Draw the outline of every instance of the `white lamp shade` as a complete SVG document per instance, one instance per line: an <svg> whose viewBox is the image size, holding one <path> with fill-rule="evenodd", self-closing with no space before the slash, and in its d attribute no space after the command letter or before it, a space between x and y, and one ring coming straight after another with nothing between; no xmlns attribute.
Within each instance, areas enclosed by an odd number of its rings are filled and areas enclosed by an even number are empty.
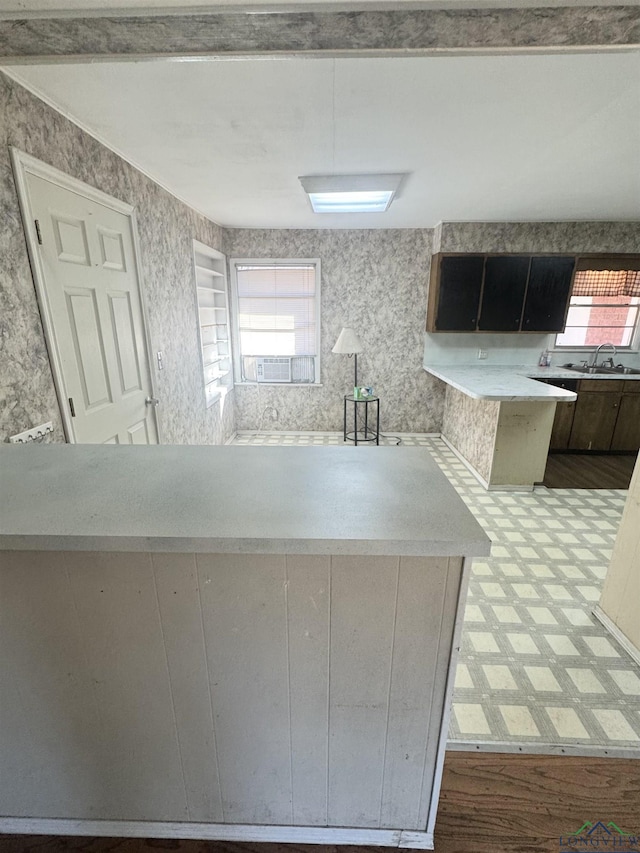
<svg viewBox="0 0 640 853"><path fill-rule="evenodd" d="M335 353L346 354L353 354L363 352L363 347L361 342L355 331L352 328L346 327L341 330L339 337L331 351Z"/></svg>

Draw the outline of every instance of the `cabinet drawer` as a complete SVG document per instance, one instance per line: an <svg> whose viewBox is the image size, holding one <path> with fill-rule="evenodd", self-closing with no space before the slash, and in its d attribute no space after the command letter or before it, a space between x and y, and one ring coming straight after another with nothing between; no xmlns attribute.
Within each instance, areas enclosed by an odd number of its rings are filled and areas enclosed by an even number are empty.
<svg viewBox="0 0 640 853"><path fill-rule="evenodd" d="M579 385L579 380L573 379L537 379L537 380L556 387L574 392L577 392Z"/></svg>
<svg viewBox="0 0 640 853"><path fill-rule="evenodd" d="M624 380L624 393L640 393L640 380Z"/></svg>
<svg viewBox="0 0 640 853"><path fill-rule="evenodd" d="M623 380L580 380L579 392L617 393L622 393L625 383Z"/></svg>

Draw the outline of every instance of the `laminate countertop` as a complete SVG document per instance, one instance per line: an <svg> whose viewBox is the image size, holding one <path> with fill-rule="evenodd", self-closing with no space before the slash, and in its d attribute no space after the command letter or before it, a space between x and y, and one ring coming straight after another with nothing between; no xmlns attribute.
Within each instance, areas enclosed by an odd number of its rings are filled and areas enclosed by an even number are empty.
<svg viewBox="0 0 640 853"><path fill-rule="evenodd" d="M0 550L76 550L223 553L461 556L487 555L491 542L425 448L361 447L118 446L49 444L42 446L10 445L0 448Z"/></svg>
<svg viewBox="0 0 640 853"><path fill-rule="evenodd" d="M552 401L571 402L577 398L576 393L550 385L538 380L552 379L565 380L613 380L636 381L640 380L640 374L616 374L606 373L586 374L556 366L544 367L533 366L475 365L454 365L425 366L424 370L473 398L496 401Z"/></svg>
<svg viewBox="0 0 640 853"><path fill-rule="evenodd" d="M577 393L536 381L542 379L584 379L603 378L610 379L629 378L604 374L586 375L565 369L553 367L465 365L440 365L436 366L424 366L426 371L472 398L491 401L536 401L551 402L555 401L570 402L577 398Z"/></svg>

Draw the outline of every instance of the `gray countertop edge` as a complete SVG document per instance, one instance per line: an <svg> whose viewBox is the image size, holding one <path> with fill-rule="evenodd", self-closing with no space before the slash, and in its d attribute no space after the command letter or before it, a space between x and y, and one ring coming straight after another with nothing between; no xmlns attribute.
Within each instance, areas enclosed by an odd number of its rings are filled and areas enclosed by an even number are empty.
<svg viewBox="0 0 640 853"><path fill-rule="evenodd" d="M491 547L489 539L462 541L440 541L436 539L427 541L356 539L250 539L166 537L52 535L48 534L0 534L0 551L58 551L182 553L211 554L218 553L306 555L365 556L403 556L448 557L453 556L472 557L489 555Z"/></svg>

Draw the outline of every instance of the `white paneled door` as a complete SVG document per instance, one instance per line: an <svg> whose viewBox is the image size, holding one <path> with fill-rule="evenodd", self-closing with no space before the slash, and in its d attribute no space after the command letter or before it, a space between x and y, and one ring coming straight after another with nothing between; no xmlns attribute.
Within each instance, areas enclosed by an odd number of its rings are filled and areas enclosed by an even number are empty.
<svg viewBox="0 0 640 853"><path fill-rule="evenodd" d="M38 256L41 275L40 300L45 302L48 339L53 361L58 370L57 382L70 440L81 443L158 444L156 418L136 261L132 217L98 201L27 170L25 175L29 209L38 246L31 246Z"/></svg>

